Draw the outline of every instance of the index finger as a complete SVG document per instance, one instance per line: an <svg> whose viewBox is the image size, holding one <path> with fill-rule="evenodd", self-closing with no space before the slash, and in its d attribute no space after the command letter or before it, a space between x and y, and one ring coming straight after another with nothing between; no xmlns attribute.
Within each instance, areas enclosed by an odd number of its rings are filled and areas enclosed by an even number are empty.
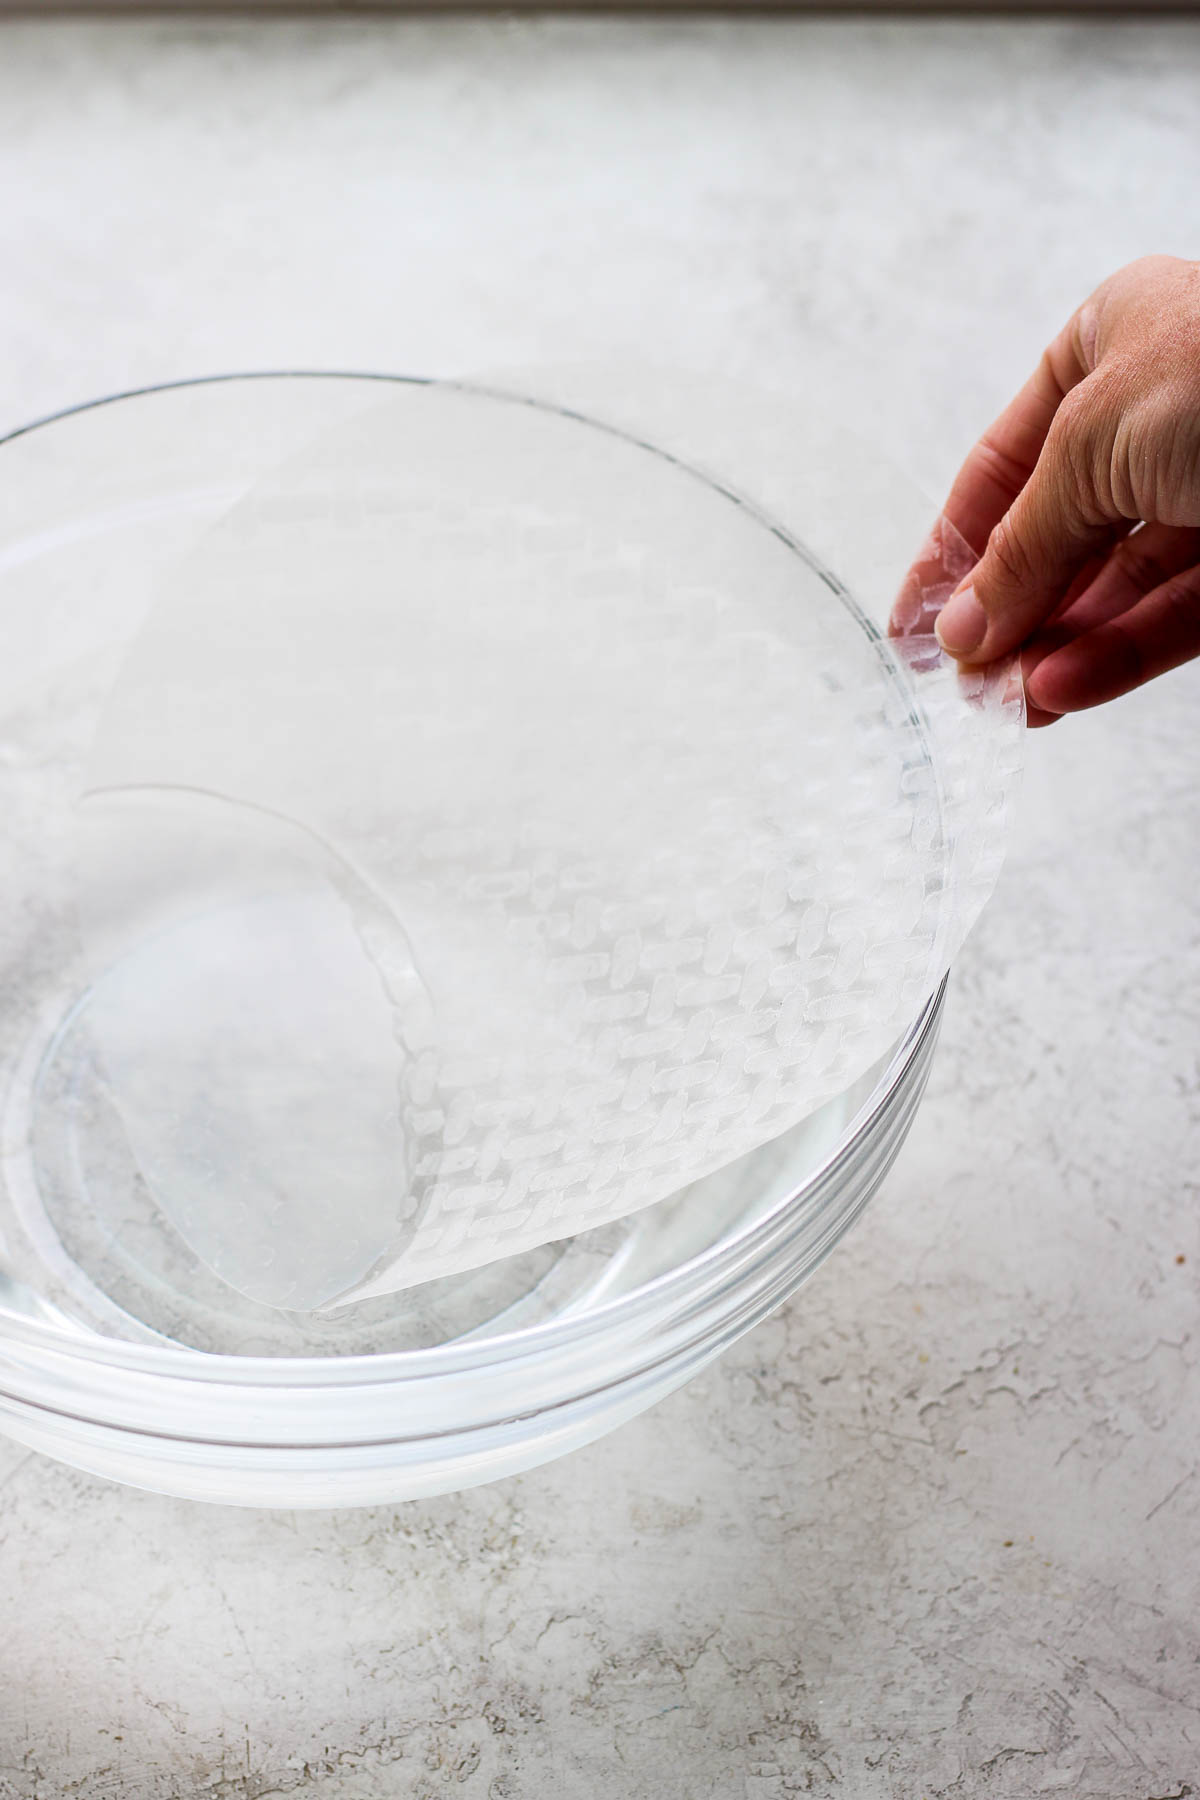
<svg viewBox="0 0 1200 1800"><path fill-rule="evenodd" d="M983 552L993 527L1004 517L1032 474L1056 413L1066 393L1088 374L1077 313L1044 353L1034 373L969 453L951 488L942 513L907 574L892 609L890 628L894 636L932 630L934 618Z"/></svg>

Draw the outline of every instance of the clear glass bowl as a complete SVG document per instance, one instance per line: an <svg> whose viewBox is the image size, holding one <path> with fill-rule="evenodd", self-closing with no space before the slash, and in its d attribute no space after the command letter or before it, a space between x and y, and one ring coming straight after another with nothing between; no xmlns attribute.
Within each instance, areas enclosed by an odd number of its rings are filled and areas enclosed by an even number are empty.
<svg viewBox="0 0 1200 1800"><path fill-rule="evenodd" d="M528 1468L596 1438L678 1386L787 1298L821 1262L868 1202L903 1142L924 1088L941 1016L944 984L892 1053L836 1101L751 1155L630 1219L467 1273L326 1315L285 1313L235 1294L165 1227L132 1166L123 1166L77 1020L82 999L67 972L68 907L44 824L76 789L99 703L138 626L164 566L288 449L358 411L371 376L285 374L177 384L86 406L10 435L0 455L0 739L0 843L7 861L0 940L0 1069L5 1107L0 1217L0 1430L74 1465L141 1487L225 1503L294 1506L366 1505L458 1489Z"/></svg>

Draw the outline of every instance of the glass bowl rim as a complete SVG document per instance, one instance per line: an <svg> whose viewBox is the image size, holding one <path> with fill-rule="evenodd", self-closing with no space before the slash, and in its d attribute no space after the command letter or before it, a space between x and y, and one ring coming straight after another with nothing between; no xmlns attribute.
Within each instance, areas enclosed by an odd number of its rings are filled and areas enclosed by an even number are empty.
<svg viewBox="0 0 1200 1800"><path fill-rule="evenodd" d="M947 974L892 1050L880 1078L819 1165L754 1223L624 1294L582 1312L489 1336L469 1337L417 1349L336 1356L254 1356L133 1342L97 1334L84 1338L48 1322L0 1312L0 1340L88 1366L100 1364L130 1375L268 1387L382 1385L391 1381L466 1372L480 1364L513 1361L616 1332L648 1313L661 1315L658 1303L693 1292L734 1257L754 1258L788 1214L810 1225L830 1201L805 1209L856 1154L877 1119L890 1106L909 1069L940 1022L948 980ZM788 531L743 496L696 467L636 435L560 405L468 381L373 371L317 369L267 369L199 375L124 389L53 411L0 434L0 448L54 424L128 400L194 388L263 381L337 381L448 387L493 398L540 406L621 437L681 468L750 513L820 575L872 641L881 643L879 629L832 573Z"/></svg>

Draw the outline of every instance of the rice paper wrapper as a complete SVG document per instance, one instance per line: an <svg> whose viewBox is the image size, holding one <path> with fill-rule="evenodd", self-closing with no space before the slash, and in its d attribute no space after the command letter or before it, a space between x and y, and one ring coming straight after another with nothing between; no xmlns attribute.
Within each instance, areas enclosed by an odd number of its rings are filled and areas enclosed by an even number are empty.
<svg viewBox="0 0 1200 1800"><path fill-rule="evenodd" d="M638 408L612 390L610 412L582 412L550 387L401 383L244 496L171 574L111 693L78 809L80 929L93 978L88 1023L128 1140L158 1204L195 1252L239 1291L292 1310L337 1306L453 1273L615 1220L661 1199L789 1128L846 1088L892 1046L939 984L996 881L1022 734L1021 686L1008 666L963 678L926 634L889 643L799 525L806 502L829 523L829 463L784 422L750 431L696 401ZM750 443L793 517L760 502L716 465L721 443L753 471Z"/></svg>

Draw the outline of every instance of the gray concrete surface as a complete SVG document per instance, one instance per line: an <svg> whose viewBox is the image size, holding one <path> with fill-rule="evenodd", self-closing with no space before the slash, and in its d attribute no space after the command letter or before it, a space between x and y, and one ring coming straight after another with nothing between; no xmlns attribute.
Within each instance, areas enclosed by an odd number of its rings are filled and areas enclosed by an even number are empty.
<svg viewBox="0 0 1200 1800"><path fill-rule="evenodd" d="M376 1800L460 1793L468 1800L777 1800L811 1794L858 1800L1177 1800L1200 1791L1200 1367L1197 1350L1200 1126L1200 666L1034 741L1014 849L995 901L960 961L931 1094L900 1164L861 1227L808 1289L692 1386L604 1443L547 1470L458 1498L341 1516L211 1510L112 1488L0 1444L0 1795L3 1799ZM827 348L864 370L848 400L935 486L1073 304L1111 267L1145 250L1200 251L1200 25L1186 22L443 21L9 23L0 32L0 425L128 384L219 369L300 364L439 371L551 356L668 358L768 382Z"/></svg>

